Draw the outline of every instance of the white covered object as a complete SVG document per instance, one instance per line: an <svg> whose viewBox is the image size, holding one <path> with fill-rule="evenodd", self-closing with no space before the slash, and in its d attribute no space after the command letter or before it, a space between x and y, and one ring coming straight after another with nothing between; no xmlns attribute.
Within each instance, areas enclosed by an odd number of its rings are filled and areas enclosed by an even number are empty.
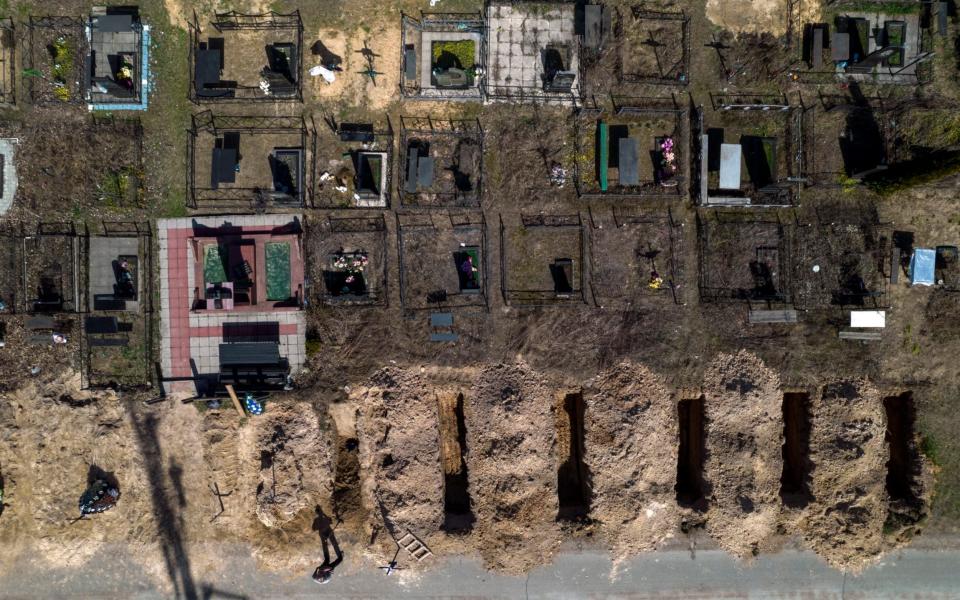
<svg viewBox="0 0 960 600"><path fill-rule="evenodd" d="M863 310L861 311L851 311L850 316L850 327L855 328L885 328L885 311L875 310Z"/></svg>

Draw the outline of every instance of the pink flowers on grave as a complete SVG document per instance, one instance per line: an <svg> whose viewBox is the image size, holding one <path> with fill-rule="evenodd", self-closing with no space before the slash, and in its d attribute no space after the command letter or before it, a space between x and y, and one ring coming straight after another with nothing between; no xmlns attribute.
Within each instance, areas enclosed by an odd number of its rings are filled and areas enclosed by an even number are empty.
<svg viewBox="0 0 960 600"><path fill-rule="evenodd" d="M672 171L676 165L676 157L674 147L674 141L672 137L668 137L663 139L660 144L660 148L662 155L662 165L663 169Z"/></svg>

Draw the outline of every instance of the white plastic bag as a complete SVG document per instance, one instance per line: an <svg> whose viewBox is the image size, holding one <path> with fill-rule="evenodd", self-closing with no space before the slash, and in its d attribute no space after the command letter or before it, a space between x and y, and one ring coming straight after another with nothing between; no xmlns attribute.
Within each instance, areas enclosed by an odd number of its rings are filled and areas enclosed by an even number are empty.
<svg viewBox="0 0 960 600"><path fill-rule="evenodd" d="M314 77L318 76L322 76L327 83L333 83L335 80L335 74L331 71L322 66L318 65L313 67L309 70L309 74Z"/></svg>

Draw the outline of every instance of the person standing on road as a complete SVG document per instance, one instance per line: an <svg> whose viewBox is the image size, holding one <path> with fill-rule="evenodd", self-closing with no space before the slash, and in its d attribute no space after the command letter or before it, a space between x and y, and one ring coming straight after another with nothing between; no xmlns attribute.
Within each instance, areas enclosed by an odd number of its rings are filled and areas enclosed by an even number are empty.
<svg viewBox="0 0 960 600"><path fill-rule="evenodd" d="M317 516L312 527L319 532L321 538L324 560L322 564L315 569L312 577L315 582L319 584L325 584L329 582L335 569L343 560L343 554L334 534L330 519L318 505L316 508ZM331 563L329 548L332 544L336 557Z"/></svg>

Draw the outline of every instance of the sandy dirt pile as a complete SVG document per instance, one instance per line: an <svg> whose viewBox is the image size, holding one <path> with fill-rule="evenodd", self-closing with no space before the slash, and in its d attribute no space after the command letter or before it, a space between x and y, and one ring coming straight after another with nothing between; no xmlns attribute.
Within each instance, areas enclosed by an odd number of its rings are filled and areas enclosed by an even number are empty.
<svg viewBox="0 0 960 600"><path fill-rule="evenodd" d="M135 541L156 535L156 530L150 522L150 494L145 470L137 457L136 436L119 400L111 393L95 395L80 391L80 374L68 372L61 377L49 382L32 381L4 399L6 442L0 450L4 467L5 500L9 505L2 519L2 534L8 548L34 543L40 549L38 555L52 563L67 566L81 566L107 542L119 539ZM78 502L90 479L102 473L110 474L121 491L120 503L113 510L70 524L79 515Z"/></svg>
<svg viewBox="0 0 960 600"><path fill-rule="evenodd" d="M266 569L305 572L318 564L322 556L319 534L320 511L330 515L334 473L332 437L325 414L322 418L308 402L296 401L293 397L273 398L262 416L254 417L241 429L239 455L241 460L237 492L241 514L257 517L239 523L238 537L253 545L257 561Z"/></svg>
<svg viewBox="0 0 960 600"><path fill-rule="evenodd" d="M804 527L803 537L812 549L832 565L840 569L859 570L877 558L884 549L883 527L887 514L887 499L885 484L888 450L884 440L886 420L878 390L866 380L851 380L826 385L812 404L811 418L810 458L812 463L811 492L813 500L807 507L808 514Z"/></svg>
<svg viewBox="0 0 960 600"><path fill-rule="evenodd" d="M679 520L674 491L677 457L677 423L675 406L670 393L660 378L641 365L625 361L588 382L583 391L586 404L585 431L585 460L590 472L593 493L591 515L599 524L601 534L612 545L615 561L652 548L673 534Z"/></svg>
<svg viewBox="0 0 960 600"><path fill-rule="evenodd" d="M723 548L740 557L746 557L768 549L771 539L775 534L780 510L779 484L782 467L782 434L780 380L777 374L765 366L758 357L744 350L735 355L722 354L707 368L704 385L706 428L706 443L705 478L712 495L707 515L707 530Z"/></svg>
<svg viewBox="0 0 960 600"><path fill-rule="evenodd" d="M443 521L443 475L441 467L436 398L419 373L389 367L376 373L367 386L356 388L352 393L357 399L360 409L356 430L360 441L360 461L364 500L377 524L383 523L388 531L398 539L410 531L422 540L439 529Z"/></svg>
<svg viewBox="0 0 960 600"><path fill-rule="evenodd" d="M4 443L0 447L0 463L4 467L5 501L8 505L0 522L0 537L8 547L32 554L59 567L79 567L111 543L126 543L132 559L140 563L163 586L170 585L161 548L204 538L208 514L199 515L191 493L204 485L202 455L197 436L191 435L190 420L197 418L194 408L173 403L149 408L128 398L118 398L114 393L82 391L79 373L67 372L62 376L48 381L35 380L14 393L1 399ZM78 500L89 482L98 477L116 485L121 493L117 505L109 511L79 519Z"/></svg>
<svg viewBox="0 0 960 600"><path fill-rule="evenodd" d="M261 417L254 417L249 432L253 439L252 450L259 460L256 490L256 513L259 520L268 527L278 527L288 522L305 509L312 509L320 503L328 504L332 489L333 464L330 440L320 426L320 419L308 403L285 404L277 402L271 404L270 410ZM257 459L248 455L248 465L257 463Z"/></svg>
<svg viewBox="0 0 960 600"><path fill-rule="evenodd" d="M475 533L482 538L474 543L488 568L511 573L523 573L550 560L560 543L560 532L555 520L558 511L556 435L553 397L542 377L522 362L517 364L488 366L480 371L465 405L468 456L467 461L470 471L469 490L476 518Z"/></svg>
<svg viewBox="0 0 960 600"><path fill-rule="evenodd" d="M706 15L711 23L736 33L756 33L767 32L779 37L787 32L790 16L788 12L788 3L776 0L706 0ZM807 0L799 5L799 15L794 15L795 22L806 23L819 21L821 12L820 0Z"/></svg>

